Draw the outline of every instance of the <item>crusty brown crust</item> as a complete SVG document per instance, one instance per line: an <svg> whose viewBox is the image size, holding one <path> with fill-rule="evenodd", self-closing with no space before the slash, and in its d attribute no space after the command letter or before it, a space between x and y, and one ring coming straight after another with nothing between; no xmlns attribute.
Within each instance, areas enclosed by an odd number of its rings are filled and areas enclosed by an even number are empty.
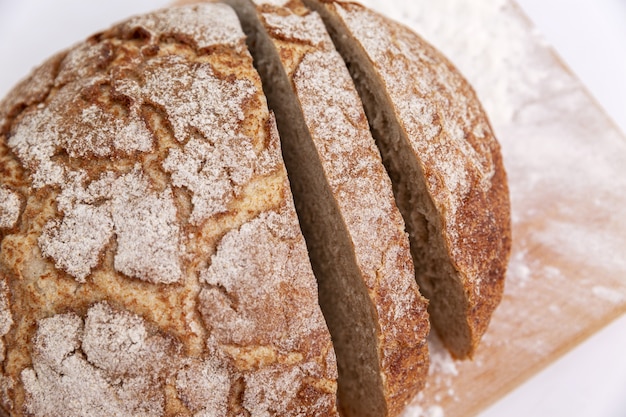
<svg viewBox="0 0 626 417"><path fill-rule="evenodd" d="M336 362L328 333L318 307L316 288L296 218L275 127L235 16L223 6L209 5L153 13L123 23L51 58L0 102L0 406L12 415L189 415L205 412L221 415L336 415ZM350 27L372 59L428 186L428 198L439 219L431 226L441 232L441 244L463 290L463 312L469 340L465 348L450 348L457 357L471 356L500 300L511 240L508 191L498 143L470 86L443 56L407 29L353 3L319 0ZM380 358L389 415L396 415L422 385L427 363L425 305L407 274L411 267L404 234L376 153L367 139L355 154L320 148L325 173L354 244L354 253L377 315ZM310 131L324 131L322 105L307 95L314 70L333 70L323 53L335 53L327 39L309 39L266 17L311 16L297 0L281 8L263 5L264 19L300 98ZM348 122L360 131L368 131L362 112ZM351 188L344 173L358 172L348 179L365 181L361 188ZM305 68L308 57L317 54L318 68Z"/></svg>
<svg viewBox="0 0 626 417"><path fill-rule="evenodd" d="M430 311L434 326L456 357L471 357L488 325L492 313L501 299L511 243L510 206L507 182L499 147L485 114L472 88L445 57L408 28L390 20L356 3L330 0L307 0L306 3L327 13L346 30L361 47L367 57L369 64L382 84L398 123L408 140L425 181L431 205L436 211L438 220L429 226L439 231L454 275L460 281L466 302L465 315L468 337L463 347L455 346L447 339L445 325L437 322L437 313ZM437 305L437 295L428 291L429 285L421 285L421 289L432 305ZM411 208L398 202L405 218L412 216ZM413 257L418 267L417 276L421 284L419 265L423 252ZM403 175L391 168L392 181ZM421 238L413 235L412 243Z"/></svg>
<svg viewBox="0 0 626 417"><path fill-rule="evenodd" d="M365 285L373 310L378 352L378 365L381 381L384 415L396 416L424 386L429 364L426 339L429 329L426 301L421 297L415 281L408 239L404 231L404 223L393 198L392 187L371 134L357 92L342 59L336 50L318 14L310 11L298 0L291 0L281 7L261 0L249 2L233 1L239 5L240 14L255 7L260 30L267 34L276 52L276 58L267 56L267 48L256 51L257 62L278 58L304 118L303 132L285 134L278 119L288 168L317 163L305 160L311 156L301 150L300 139L291 136L309 137L323 173L323 179L338 210L336 215L340 218L356 262L359 285ZM359 404L367 401L342 387L342 355L358 356L358 346L340 347L335 343L339 361L339 403L346 415L365 415ZM322 197L306 186L300 194L294 189L300 214ZM336 272L317 269L321 290L336 292L336 287L323 281L334 281ZM270 106L276 105L277 114L288 112L280 106L290 106L281 95L275 98L269 91ZM270 90L274 89L274 67L271 63L264 81ZM308 230L322 228L318 220L302 226L306 236L319 232ZM334 322L347 319L330 317L330 330L334 331ZM308 178L294 183L313 183L314 179ZM292 126L297 123L290 118L282 122ZM316 250L308 241L311 254L316 255ZM258 35L252 43L262 43ZM290 175L304 175L290 170ZM370 395L361 388L361 395ZM349 258L342 252L341 259ZM319 277L326 272L328 277Z"/></svg>
<svg viewBox="0 0 626 417"><path fill-rule="evenodd" d="M317 290L294 209L273 118L269 114L258 78L234 12L225 5L205 5L171 9L133 18L50 59L0 103L0 192L9 197L0 202L1 233L0 274L0 406L13 415L184 416L205 412L211 415L336 415L336 365L330 337L317 303Z"/></svg>

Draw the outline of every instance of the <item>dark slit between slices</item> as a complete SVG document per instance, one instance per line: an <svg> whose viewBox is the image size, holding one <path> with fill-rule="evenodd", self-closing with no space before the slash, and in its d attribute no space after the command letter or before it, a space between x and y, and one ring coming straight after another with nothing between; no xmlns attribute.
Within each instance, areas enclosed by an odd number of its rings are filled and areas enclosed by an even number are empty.
<svg viewBox="0 0 626 417"><path fill-rule="evenodd" d="M248 39L248 46L253 57L255 66L260 74L270 109L275 113L285 162L298 216L318 285L320 306L330 331L338 363L338 407L352 416L387 416L388 412L383 392L383 384L379 362L378 325L377 314L371 302L354 254L354 248L348 231L323 172L322 164L305 122L299 102L284 71L277 52L258 20L255 7L247 0L225 0L236 10Z"/></svg>

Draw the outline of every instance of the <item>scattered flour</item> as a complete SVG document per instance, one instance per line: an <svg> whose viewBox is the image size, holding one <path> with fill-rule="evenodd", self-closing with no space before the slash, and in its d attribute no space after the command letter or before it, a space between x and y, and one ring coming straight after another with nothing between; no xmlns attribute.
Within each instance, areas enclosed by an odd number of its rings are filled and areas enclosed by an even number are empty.
<svg viewBox="0 0 626 417"><path fill-rule="evenodd" d="M587 261L625 271L623 249L626 245L626 233L616 233L626 216L626 204L620 203L616 191L626 189L626 143L620 133L607 127L606 118L596 106L591 106L588 94L579 81L559 62L536 29L519 15L519 10L508 0L486 0L471 3L458 0L443 0L438 2L365 0L365 4L373 7L407 24L450 57L472 84L486 109L501 145L508 174L514 218L524 224L536 218L546 221L563 220L562 213L548 216L542 209L548 201L555 201L558 209L565 214L567 208L592 206L589 216L598 221L584 223L579 216L568 216L565 223L550 223L541 237L543 243L567 256L583 257Z"/></svg>
<svg viewBox="0 0 626 417"><path fill-rule="evenodd" d="M603 286L594 286L592 289L592 293L597 297L615 304L619 304L626 301L626 291L621 291Z"/></svg>
<svg viewBox="0 0 626 417"><path fill-rule="evenodd" d="M623 276L626 269L624 262L626 204L619 194L626 186L626 144L619 133L606 127L606 119L591 102L582 85L555 60L553 53L528 22L521 18L513 3L506 0L490 0L467 2L459 0L425 1L406 1L364 0L363 3L407 24L450 57L472 84L486 109L502 148L509 180L512 203L515 246L508 273L506 291L513 298L517 291L532 291L535 280L549 280L557 292L561 280L577 280L594 296L612 303L624 303L624 297L619 288L581 283L587 274L577 275L554 264L537 261L544 247L566 259L574 259L583 267L593 270L605 268ZM418 402L421 406L407 410L407 415L424 415L430 403ZM443 397L447 393L444 379L437 385L437 395ZM548 305L548 310L556 317L561 310L560 305ZM589 213L569 213L591 203ZM538 342L528 350L539 352L546 347ZM533 234L523 235L519 230L534 226Z"/></svg>
<svg viewBox="0 0 626 417"><path fill-rule="evenodd" d="M526 286L533 276L533 271L528 262L527 254L525 250L520 250L512 254L507 271L507 285L513 284L522 288Z"/></svg>
<svg viewBox="0 0 626 417"><path fill-rule="evenodd" d="M412 406L408 406L402 415L404 417L445 417L445 413L442 407L437 405L434 405L427 408L423 408L419 406L415 405L410 405Z"/></svg>
<svg viewBox="0 0 626 417"><path fill-rule="evenodd" d="M425 403L424 393L420 392L413 400L412 404L407 407L400 417L444 417L445 414L443 406L446 401L458 401L454 386L454 380L459 374L456 361L451 356L439 338L432 332L428 338L428 342L430 358L429 376L426 385L426 390L433 385L438 387L438 391L429 401L427 405Z"/></svg>

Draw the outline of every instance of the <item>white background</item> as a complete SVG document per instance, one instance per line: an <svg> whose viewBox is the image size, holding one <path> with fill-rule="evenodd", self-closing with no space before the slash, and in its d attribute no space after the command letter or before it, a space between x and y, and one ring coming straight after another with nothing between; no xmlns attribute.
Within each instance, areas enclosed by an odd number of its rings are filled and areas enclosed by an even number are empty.
<svg viewBox="0 0 626 417"><path fill-rule="evenodd" d="M580 417L626 417L626 315L619 319L481 414L481 417L552 417L557 416ZM539 27L549 41L618 125L626 133L626 0L517 0L523 9ZM168 4L169 0L115 0L97 1L75 0L0 0L0 97L5 95L12 86L48 56L131 14L147 11Z"/></svg>

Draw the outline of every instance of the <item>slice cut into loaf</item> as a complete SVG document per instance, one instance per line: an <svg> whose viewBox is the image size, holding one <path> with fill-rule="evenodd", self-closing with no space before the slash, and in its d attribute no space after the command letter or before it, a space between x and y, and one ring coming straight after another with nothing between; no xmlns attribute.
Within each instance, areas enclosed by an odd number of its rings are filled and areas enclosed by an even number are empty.
<svg viewBox="0 0 626 417"><path fill-rule="evenodd" d="M428 368L428 359L426 338L429 328L426 302L420 295L415 281L408 240L401 215L394 201L391 184L373 139L358 95L345 64L335 48L318 14L310 11L299 1L290 1L284 6L277 6L275 1L227 0L238 11L271 107L275 111L285 160L301 225L319 286L321 306L330 330L338 362L338 404L345 416L396 416L423 386Z"/></svg>
<svg viewBox="0 0 626 417"><path fill-rule="evenodd" d="M14 416L304 416L336 416L336 364L329 333L318 305L317 287L297 218L281 153L277 132L235 12L225 4L207 4L164 10L131 19L95 36L50 60L0 102L0 181L2 221L0 225L0 407Z"/></svg>
<svg viewBox="0 0 626 417"><path fill-rule="evenodd" d="M375 138L393 183L396 200L407 224L416 271L416 278L422 292L429 301L429 311L432 324L451 353L458 358L471 357L488 325L491 314L500 301L511 242L509 196L499 146L493 134L487 118L470 86L446 58L409 29L355 3L329 0L305 0L306 4L320 12L338 49L346 61L360 94Z"/></svg>

